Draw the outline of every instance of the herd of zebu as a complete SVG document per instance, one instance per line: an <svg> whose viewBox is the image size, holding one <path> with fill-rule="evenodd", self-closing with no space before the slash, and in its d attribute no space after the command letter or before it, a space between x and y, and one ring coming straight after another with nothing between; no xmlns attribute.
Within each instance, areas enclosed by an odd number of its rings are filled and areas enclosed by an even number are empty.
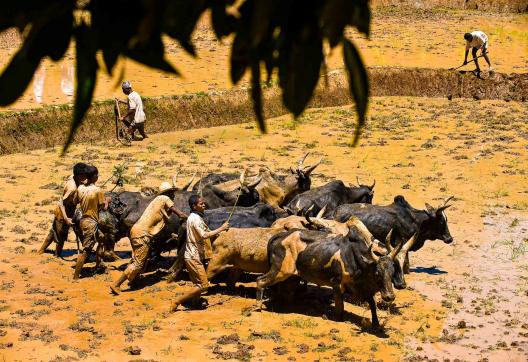
<svg viewBox="0 0 528 362"><path fill-rule="evenodd" d="M445 213L449 199L436 208L426 204L426 210L415 209L401 196L396 196L392 204L386 206L372 205L375 182L371 185L347 186L341 181L333 181L319 187L311 188L311 174L321 161L311 166L304 166L306 155L299 161L296 169L291 168L286 175L279 175L266 168L260 169L257 175L249 177L244 170L241 176L231 173L218 173L210 174L198 180L190 191L193 180L177 190L174 199L175 206L189 214L188 199L193 192L201 194L206 203L205 219L211 229L215 229L229 219L231 228L212 241L213 253L206 269L209 280L228 267L231 271L228 284L233 285L240 272L263 274L257 278L257 300L262 301L264 288L293 277L319 285L332 287L334 293L336 318L341 320L343 312L343 296L345 292L369 303L372 314L372 327L379 327L374 296L378 291L385 302L392 302L395 297L393 288L402 289L406 287L404 274L409 272L409 252L419 250L427 240L441 239L446 243L452 242ZM130 229L154 197L141 192L110 193L112 201L108 210L100 214L100 229L104 234L109 246L123 237L127 237ZM185 239L185 222L172 213L164 230L157 235L152 250L153 256L172 249L181 249ZM169 278L173 279L180 268L177 260ZM176 177L172 180L176 186Z"/></svg>

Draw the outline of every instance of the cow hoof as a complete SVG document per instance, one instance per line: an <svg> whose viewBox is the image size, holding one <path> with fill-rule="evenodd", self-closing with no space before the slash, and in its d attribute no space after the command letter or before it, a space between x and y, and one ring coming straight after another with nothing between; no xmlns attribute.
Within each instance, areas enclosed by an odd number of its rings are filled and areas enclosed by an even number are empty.
<svg viewBox="0 0 528 362"><path fill-rule="evenodd" d="M120 295L121 291L120 288L112 285L113 286L110 286L111 293L114 295Z"/></svg>

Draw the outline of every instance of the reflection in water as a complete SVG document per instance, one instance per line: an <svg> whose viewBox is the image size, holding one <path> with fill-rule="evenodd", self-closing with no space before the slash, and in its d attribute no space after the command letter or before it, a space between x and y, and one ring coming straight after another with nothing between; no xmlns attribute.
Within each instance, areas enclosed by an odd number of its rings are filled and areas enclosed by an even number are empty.
<svg viewBox="0 0 528 362"><path fill-rule="evenodd" d="M43 62L41 62L41 63L34 75L33 84L33 90L35 101L40 104L42 103L42 99L44 86L45 74L45 66Z"/></svg>
<svg viewBox="0 0 528 362"><path fill-rule="evenodd" d="M62 64L61 67L61 84L60 82L62 92L66 95L66 96L71 97L73 96L74 86L73 77L74 73L74 69L72 64Z"/></svg>

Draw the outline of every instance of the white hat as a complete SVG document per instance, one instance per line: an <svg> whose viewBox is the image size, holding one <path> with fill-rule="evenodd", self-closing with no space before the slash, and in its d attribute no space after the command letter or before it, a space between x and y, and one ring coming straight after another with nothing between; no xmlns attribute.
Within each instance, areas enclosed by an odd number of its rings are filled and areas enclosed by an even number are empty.
<svg viewBox="0 0 528 362"><path fill-rule="evenodd" d="M176 190L176 187L175 187L168 182L162 182L159 187L158 190L158 194L162 194L168 191L175 190Z"/></svg>
<svg viewBox="0 0 528 362"><path fill-rule="evenodd" d="M125 81L123 82L122 83L122 88L124 89L128 89L132 88L130 81Z"/></svg>

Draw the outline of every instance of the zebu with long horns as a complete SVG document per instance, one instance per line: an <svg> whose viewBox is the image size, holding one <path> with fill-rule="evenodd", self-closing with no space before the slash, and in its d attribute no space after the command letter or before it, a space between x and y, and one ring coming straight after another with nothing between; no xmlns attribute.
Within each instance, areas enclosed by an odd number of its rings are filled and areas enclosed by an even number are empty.
<svg viewBox="0 0 528 362"><path fill-rule="evenodd" d="M402 247L401 243L385 255L380 256L375 254L369 237L356 227L351 227L348 234L344 236L321 231L301 230L293 230L275 235L269 240L267 250L270 266L269 272L257 278L257 303L262 301L264 288L294 276L298 276L307 281L319 285L332 287L334 293L336 318L341 320L343 316L344 306L342 294L348 292L357 298L368 302L372 313L372 324L373 328L379 328L379 321L377 317L374 295L379 291L384 301L391 302L395 299L393 284L402 288L401 284L396 285L395 280L397 269L394 261ZM361 222L353 217L348 223L356 224ZM417 236L412 236L408 243L412 244Z"/></svg>
<svg viewBox="0 0 528 362"><path fill-rule="evenodd" d="M412 246L403 248L398 257L398 262L403 269L405 273L409 273L409 259L408 252L412 251L416 251L423 247L425 241L439 239L448 244L453 243L453 238L450 233L448 226L448 222L445 210L451 206L447 203L454 197L452 196L448 198L436 208L426 203L426 209L422 210L414 209L405 199L400 195L395 197L392 204L384 206L379 205L351 204L342 205L337 208L334 214L334 219L338 221L344 221L353 216L358 217L366 226L376 239L384 239L392 228L393 236L392 245L407 239L412 235L418 232L416 241Z"/></svg>
<svg viewBox="0 0 528 362"><path fill-rule="evenodd" d="M298 195L291 200L285 207L286 211L294 215L307 215L312 216L322 212L322 217L331 219L337 207L343 204L362 203L367 203L371 205L374 193L375 179L372 185L365 185L360 183L359 178L357 178L358 186L346 186L342 181L338 180L332 181L322 186L314 188Z"/></svg>
<svg viewBox="0 0 528 362"><path fill-rule="evenodd" d="M299 194L310 189L311 185L311 180L310 176L317 166L321 163L322 159L313 165L305 166L304 163L309 154L307 152L298 162L296 169L290 167L289 171L286 175L276 173L267 168L260 168L256 175L246 177L249 183L253 183L258 180L260 180L255 189L258 193L261 201L279 210L285 205L294 197ZM204 188L208 185L220 186L221 184L228 185L230 181L232 185L236 183L237 174L229 173L211 173L200 179L195 185L193 190L199 192L200 188Z"/></svg>
<svg viewBox="0 0 528 362"><path fill-rule="evenodd" d="M322 159L312 165L304 166L304 162L310 153L306 153L299 161L296 169L290 168L288 174L284 175L277 174L266 168L259 169L259 177L262 177L262 181L256 189L260 195L260 199L273 207L277 209L281 209L297 195L309 190L311 186L311 180L310 175L322 161Z"/></svg>

